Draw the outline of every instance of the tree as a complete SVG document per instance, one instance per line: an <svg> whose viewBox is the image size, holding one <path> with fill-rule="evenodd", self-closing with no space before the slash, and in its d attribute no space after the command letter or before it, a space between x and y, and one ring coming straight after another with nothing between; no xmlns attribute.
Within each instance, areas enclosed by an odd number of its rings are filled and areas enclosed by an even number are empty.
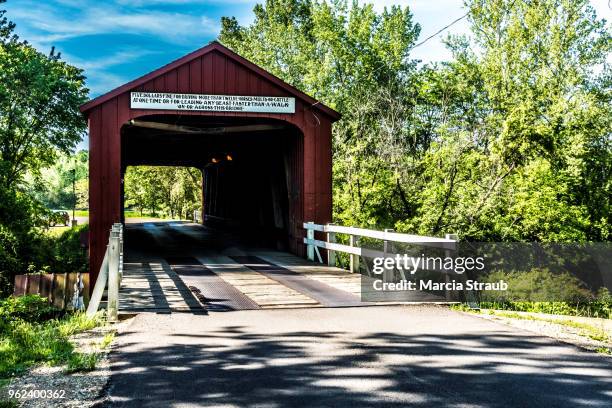
<svg viewBox="0 0 612 408"><path fill-rule="evenodd" d="M88 208L88 151L82 150L73 155L60 155L53 166L42 169L36 176L30 174L25 180L28 185L28 192L46 207L56 209L68 209L72 208L75 198L73 192L73 181L75 182L76 204L76 208L80 209L84 209Z"/></svg>
<svg viewBox="0 0 612 408"><path fill-rule="evenodd" d="M429 126L435 133L435 142L427 153L419 196L422 204L418 216L401 223L401 228L426 232L454 231L469 239L492 240L581 241L610 239L610 174L612 169L610 130L610 100L606 96L604 78L609 77L609 68L605 62L611 46L610 34L585 1L560 1L546 0L530 2L491 0L475 0L467 2L474 40L473 45L464 38L450 38L448 44L454 54L454 61L425 69L429 78L427 92L444 96L428 100L437 113Z"/></svg>
<svg viewBox="0 0 612 408"><path fill-rule="evenodd" d="M194 210L201 209L201 172L196 168L178 167L137 166L128 168L124 177L125 207L130 208L136 208L142 216L146 210L153 215L158 215L159 212L172 218L189 218Z"/></svg>
<svg viewBox="0 0 612 408"><path fill-rule="evenodd" d="M398 209L405 207L403 200L393 193L403 188L398 182L407 154L417 143L405 137L407 114L412 108L409 85L413 78L417 61L409 60L409 52L420 32L420 27L413 23L409 9L394 6L377 15L370 3L362 5L339 0L330 3L306 0L268 0L263 4L259 4L254 8L255 21L247 27L240 26L234 18L223 18L220 41L240 54L265 68L279 77L341 112L343 119L334 125L334 212L338 222L359 225L392 226Z"/></svg>
<svg viewBox="0 0 612 408"><path fill-rule="evenodd" d="M45 222L41 216L45 211L41 204L30 195L24 183L27 174L37 175L43 167L51 165L60 152L66 153L73 149L83 134L85 122L78 109L87 97L82 71L63 62L53 49L47 56L39 52L26 42L20 40L14 33L15 25L6 18L4 10L0 10L0 296L9 294L14 274L43 270L54 263L52 251L39 228Z"/></svg>
<svg viewBox="0 0 612 408"><path fill-rule="evenodd" d="M85 129L85 122L79 111L79 106L86 101L88 91L84 86L84 77L81 70L62 61L59 55L52 50L48 55L42 54L26 42L20 40L13 32L14 25L4 17L5 11L0 11L0 92L0 187L8 189L16 187L27 172L38 172L41 167L51 165L59 152L69 153L81 139Z"/></svg>
<svg viewBox="0 0 612 408"><path fill-rule="evenodd" d="M610 131L610 69L606 61L612 43L606 23L598 19L586 0L467 0L472 37L449 37L446 43L453 53L452 61L416 67L409 54L420 31L407 8L392 7L376 15L371 6L343 1L322 2L307 0L269 0L255 7L253 24L241 27L234 18L222 18L221 42L343 113L343 119L334 125L334 222L378 228L393 227L401 231L432 235L456 231L463 239L488 240L586 241L610 239L610 210L612 159Z"/></svg>

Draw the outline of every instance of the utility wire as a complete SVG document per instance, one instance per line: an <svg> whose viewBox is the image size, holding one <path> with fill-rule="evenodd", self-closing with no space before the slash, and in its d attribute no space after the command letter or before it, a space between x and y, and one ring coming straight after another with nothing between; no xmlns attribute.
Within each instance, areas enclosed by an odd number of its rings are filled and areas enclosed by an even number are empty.
<svg viewBox="0 0 612 408"><path fill-rule="evenodd" d="M469 15L469 11L462 16L456 19L439 30L435 33L431 35L415 45L408 49L408 51L411 51L416 48L424 44L431 39L435 37L455 24L460 21L467 17ZM372 71L372 74L374 74L381 70L381 69L386 67L386 65L382 65Z"/></svg>
<svg viewBox="0 0 612 408"><path fill-rule="evenodd" d="M469 12L456 19L444 27L439 30L435 33L426 38L422 41L416 44L412 47L409 49L411 50L420 46L424 44L431 39L435 37L455 24L460 21L467 17L469 14Z"/></svg>

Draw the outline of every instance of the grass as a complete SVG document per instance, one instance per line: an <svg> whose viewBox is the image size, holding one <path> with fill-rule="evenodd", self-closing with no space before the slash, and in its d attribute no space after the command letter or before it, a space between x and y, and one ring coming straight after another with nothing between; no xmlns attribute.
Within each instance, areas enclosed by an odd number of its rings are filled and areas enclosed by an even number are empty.
<svg viewBox="0 0 612 408"><path fill-rule="evenodd" d="M12 400L4 400L0 398L0 408L9 407L14 407L18 405L11 405L11 404L16 402ZM10 379L0 379L0 396L2 396L4 392L3 389L5 387L10 383Z"/></svg>
<svg viewBox="0 0 612 408"><path fill-rule="evenodd" d="M545 317L522 314L514 312L509 312L490 310L487 313L498 316L517 319L528 320L541 321L573 328L579 330L580 334L586 337L588 337L596 341L607 342L611 342L612 340L604 330L586 323L571 320L547 318Z"/></svg>
<svg viewBox="0 0 612 408"><path fill-rule="evenodd" d="M48 236L53 237L58 237L62 235L65 232L71 229L71 227L69 226L58 226L54 227L51 227L45 230L45 234Z"/></svg>
<svg viewBox="0 0 612 408"><path fill-rule="evenodd" d="M485 312L490 315L516 319L537 321L541 321L573 328L578 330L581 336L587 337L593 340L603 342L612 342L612 337L609 336L606 331L602 329L589 324L572 320L548 318L540 316L536 316L528 314L521 314L516 312L495 310L490 309ZM476 313L483 313L483 311L471 309L464 304L457 305L452 305L450 309Z"/></svg>
<svg viewBox="0 0 612 408"><path fill-rule="evenodd" d="M150 213L146 212L146 211L141 214L139 211L129 210L124 210L124 217L127 218L148 218L165 219L169 219L171 218L162 215Z"/></svg>
<svg viewBox="0 0 612 408"><path fill-rule="evenodd" d="M110 332L106 334L101 342L100 341L99 348L101 349L105 349L109 347L110 345L114 340L115 336L115 332Z"/></svg>
<svg viewBox="0 0 612 408"><path fill-rule="evenodd" d="M103 323L102 315L97 315L93 318L89 318L83 313L69 315L59 320L50 320L40 323L33 323L21 320L14 321L0 333L0 377L5 379L21 374L28 368L36 364L44 364L55 365L70 364L74 367L91 367L92 358L80 356L68 338L77 333L91 329Z"/></svg>
<svg viewBox="0 0 612 408"><path fill-rule="evenodd" d="M68 359L66 369L63 371L67 373L83 372L90 371L94 370L99 357L98 353L82 353L74 352Z"/></svg>

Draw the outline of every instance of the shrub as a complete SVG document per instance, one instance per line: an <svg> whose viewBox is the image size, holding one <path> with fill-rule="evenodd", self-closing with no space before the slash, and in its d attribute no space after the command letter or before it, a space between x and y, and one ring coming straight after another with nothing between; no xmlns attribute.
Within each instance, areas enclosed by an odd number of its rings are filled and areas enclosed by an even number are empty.
<svg viewBox="0 0 612 408"><path fill-rule="evenodd" d="M31 323L38 323L49 319L58 315L59 311L51 306L46 298L36 295L27 295L18 297L11 296L0 302L0 333L4 332L10 324L19 321L23 321Z"/></svg>
<svg viewBox="0 0 612 408"><path fill-rule="evenodd" d="M480 307L484 308L552 314L608 318L612 318L612 297L607 289L602 287L595 294L585 288L579 280L568 273L555 274L546 269L535 269L528 272L507 272L497 271L490 274L483 280L490 282L494 282L502 279L508 283L508 290L503 292L489 291L482 291Z"/></svg>
<svg viewBox="0 0 612 408"><path fill-rule="evenodd" d="M74 227L65 231L58 238L50 238L53 255L53 261L51 266L51 270L58 273L71 272L88 272L88 262L87 251L81 247L80 234L88 230L88 224L78 226Z"/></svg>
<svg viewBox="0 0 612 408"><path fill-rule="evenodd" d="M37 230L33 230L25 236L20 238L14 234L0 223L0 298L11 295L14 277L17 274L44 272L66 273L75 272L88 272L88 257L86 249L81 247L80 236L89 226L85 224L66 230L59 236L55 237L46 235Z"/></svg>

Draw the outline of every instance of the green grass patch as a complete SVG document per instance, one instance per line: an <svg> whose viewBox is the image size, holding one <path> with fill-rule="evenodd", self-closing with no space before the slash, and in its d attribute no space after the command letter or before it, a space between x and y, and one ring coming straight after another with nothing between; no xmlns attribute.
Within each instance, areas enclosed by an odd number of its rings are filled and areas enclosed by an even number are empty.
<svg viewBox="0 0 612 408"><path fill-rule="evenodd" d="M596 327L590 324L566 319L557 319L540 316L536 316L529 314L518 313L514 311L496 310L489 309L485 310L471 309L465 304L450 305L450 309L478 314L485 313L491 315L508 318L537 321L541 321L573 328L578 330L581 335L592 339L596 341L607 342L612 342L612 339L604 329Z"/></svg>
<svg viewBox="0 0 612 408"><path fill-rule="evenodd" d="M90 371L94 370L99 357L98 353L77 353L72 353L68 359L66 368L64 371L67 373L83 372Z"/></svg>
<svg viewBox="0 0 612 408"><path fill-rule="evenodd" d="M460 311L470 312L475 313L479 313L481 309L475 309L471 308L468 304L464 303L460 303L458 304L452 304L450 305L450 309Z"/></svg>
<svg viewBox="0 0 612 408"><path fill-rule="evenodd" d="M170 218L163 215L150 213L148 212L143 212L142 215L139 211L129 210L124 210L124 217L127 218L147 218L166 219L170 219Z"/></svg>
<svg viewBox="0 0 612 408"><path fill-rule="evenodd" d="M99 346L100 349L105 349L109 347L112 343L114 340L115 336L115 332L110 332L106 334L100 343Z"/></svg>
<svg viewBox="0 0 612 408"><path fill-rule="evenodd" d="M611 342L612 338L601 328L596 327L590 324L572 320L560 319L556 319L517 313L515 312L498 311L494 310L488 310L487 313L492 315L509 318L526 320L541 321L573 328L578 330L582 336L588 337L596 341L607 342Z"/></svg>
<svg viewBox="0 0 612 408"><path fill-rule="evenodd" d="M600 347L596 349L596 352L601 354L612 355L612 349L605 347Z"/></svg>
<svg viewBox="0 0 612 408"><path fill-rule="evenodd" d="M14 400L0 400L0 408L15 408L19 407L19 404Z"/></svg>
<svg viewBox="0 0 612 408"><path fill-rule="evenodd" d="M42 321L33 320L25 320L12 314L12 320L4 319L0 333L0 378L6 379L20 374L33 365L40 364L59 365L72 363L74 367L87 367L92 361L78 355L68 337L93 328L102 324L104 320L101 314L91 318L81 313L65 315L61 318Z"/></svg>

